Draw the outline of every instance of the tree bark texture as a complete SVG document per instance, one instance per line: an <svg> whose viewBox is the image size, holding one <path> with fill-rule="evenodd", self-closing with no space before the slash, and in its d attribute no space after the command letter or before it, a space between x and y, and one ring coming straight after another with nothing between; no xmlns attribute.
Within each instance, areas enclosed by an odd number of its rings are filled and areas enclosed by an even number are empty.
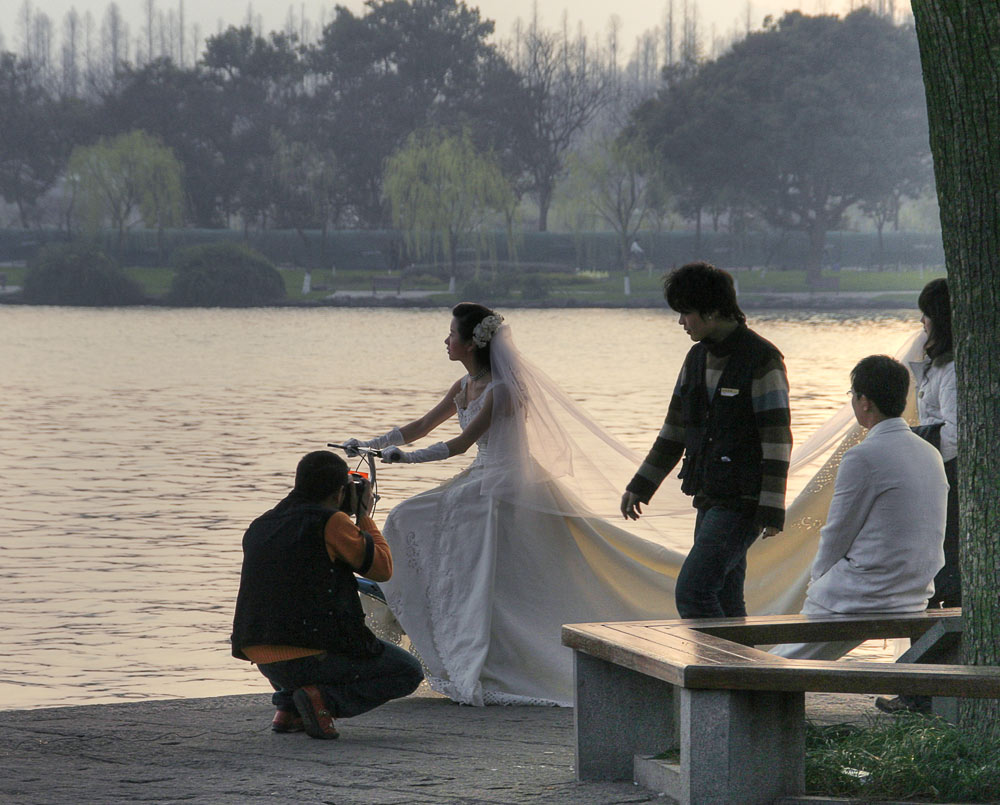
<svg viewBox="0 0 1000 805"><path fill-rule="evenodd" d="M1000 409L1000 0L912 0L922 61L948 277L951 293L958 388L959 484L963 593L965 662L978 665L1000 665ZM1000 700L965 700L961 714L962 724L987 737L1000 738Z"/></svg>

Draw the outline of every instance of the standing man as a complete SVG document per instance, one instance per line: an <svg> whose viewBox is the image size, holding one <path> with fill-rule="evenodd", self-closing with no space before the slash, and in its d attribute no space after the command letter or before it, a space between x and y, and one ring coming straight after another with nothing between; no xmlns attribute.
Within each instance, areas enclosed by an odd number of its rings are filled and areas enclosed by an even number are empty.
<svg viewBox="0 0 1000 805"><path fill-rule="evenodd" d="M231 640L233 656L255 663L275 689L272 701L277 708L271 727L276 732L306 731L313 738L338 738L334 719L354 716L414 691L423 678L420 662L405 650L377 638L365 625L355 572L374 581L387 581L392 575L391 551L370 516L374 502L367 483L349 508L359 515L359 526L342 509L350 478L345 460L328 451L314 451L298 461L293 490L277 506L252 522L242 539L244 556Z"/></svg>
<svg viewBox="0 0 1000 805"><path fill-rule="evenodd" d="M671 308L680 314L678 322L695 343L684 360L660 434L622 497L621 510L625 518L637 519L663 480L683 456L681 491L692 496L697 513L694 542L677 579L675 594L678 612L682 618L733 617L747 615L743 596L747 550L758 536L770 537L783 529L786 480L792 441L787 376L779 349L746 327L746 317L738 306L733 279L728 273L704 262L690 263L672 272L664 281L664 295Z"/></svg>
<svg viewBox="0 0 1000 805"><path fill-rule="evenodd" d="M828 516L822 529L802 614L824 616L839 614L919 612L927 608L928 600L933 593L935 576L944 564L944 545L948 487L942 456L937 449L914 433L902 416L907 400L909 374L902 364L888 356L876 355L863 358L851 372L852 409L859 424L869 431L864 441L845 452L839 466ZM857 641L778 645L771 652L789 658L834 660L861 643Z"/></svg>

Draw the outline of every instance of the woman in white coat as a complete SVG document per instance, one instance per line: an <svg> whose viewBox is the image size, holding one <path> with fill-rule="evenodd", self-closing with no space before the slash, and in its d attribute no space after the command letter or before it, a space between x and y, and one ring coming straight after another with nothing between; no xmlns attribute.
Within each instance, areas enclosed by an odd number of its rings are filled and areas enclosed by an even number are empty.
<svg viewBox="0 0 1000 805"><path fill-rule="evenodd" d="M914 377L919 425L914 430L936 445L941 453L949 486L944 546L945 564L934 578L934 593L928 603L928 607L960 607L962 600L959 554L957 480L957 392L951 321L950 296L947 281L943 278L933 280L924 287L918 300L923 328L927 335L923 360L909 362ZM891 698L877 696L876 705L882 711L893 714L905 711L926 713L930 707L930 697L904 695Z"/></svg>
<svg viewBox="0 0 1000 805"><path fill-rule="evenodd" d="M949 488L945 542L945 565L935 578L935 592L929 602L929 607L960 607L962 599L959 566L957 478L957 393L951 322L950 296L947 281L943 278L930 281L923 289L918 300L923 328L927 334L924 361L911 362L910 366L916 380L915 387L920 427L916 431L938 428L937 445L944 461Z"/></svg>

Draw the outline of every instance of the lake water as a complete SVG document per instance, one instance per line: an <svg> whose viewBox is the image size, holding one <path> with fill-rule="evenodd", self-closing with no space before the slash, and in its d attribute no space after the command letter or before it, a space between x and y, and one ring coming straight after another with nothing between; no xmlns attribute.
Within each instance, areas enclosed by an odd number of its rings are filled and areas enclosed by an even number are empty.
<svg viewBox="0 0 1000 805"><path fill-rule="evenodd" d="M0 660L0 709L268 691L267 683L251 666L230 657L228 639L241 562L240 540L247 523L286 494L298 457L335 439L373 435L413 418L434 404L460 373L444 353L450 317L445 310L335 309L189 310L155 309L103 310L0 306L0 519L0 610L3 614L3 651ZM505 312L520 348L627 445L643 453L655 435L689 341L668 310L513 310ZM918 326L913 314L859 315L756 314L749 324L784 350L792 389L793 430L799 442L845 402L849 370L864 354L893 353ZM395 503L458 472L468 456L382 474L382 515ZM448 439L457 426L449 422L442 431Z"/></svg>

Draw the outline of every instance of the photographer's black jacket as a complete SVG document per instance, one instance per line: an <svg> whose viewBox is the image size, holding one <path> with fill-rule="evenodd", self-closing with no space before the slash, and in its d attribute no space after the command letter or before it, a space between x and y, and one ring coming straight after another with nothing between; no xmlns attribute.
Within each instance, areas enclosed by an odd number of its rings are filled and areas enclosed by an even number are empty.
<svg viewBox="0 0 1000 805"><path fill-rule="evenodd" d="M276 507L255 520L246 531L243 540L244 557L231 639L233 656L247 660L242 647L260 645L288 645L359 656L372 656L381 652L383 646L365 624L354 571L343 561L331 561L324 542L324 526L334 511L300 500L294 491Z"/></svg>

